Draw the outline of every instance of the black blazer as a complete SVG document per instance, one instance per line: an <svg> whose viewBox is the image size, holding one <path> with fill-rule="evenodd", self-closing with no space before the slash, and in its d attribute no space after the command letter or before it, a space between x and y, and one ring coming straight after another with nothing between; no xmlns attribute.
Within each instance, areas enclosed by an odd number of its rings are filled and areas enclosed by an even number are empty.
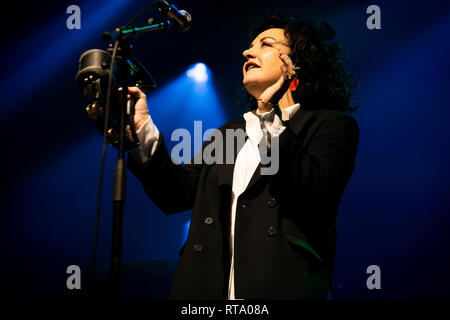
<svg viewBox="0 0 450 320"><path fill-rule="evenodd" d="M324 299L326 294L326 288L330 287L333 276L337 237L336 224L338 206L345 187L353 172L359 137L358 125L354 118L342 112L330 110L311 111L300 108L295 114L279 138L280 162L278 173L274 175L261 175L258 167L247 188L238 198L235 226L235 298L252 299ZM129 157L128 167L141 182L147 194L164 213L171 214L193 209L187 241L180 252L180 259L172 287L170 299L226 299L230 264L229 238L232 182L234 164L198 164L176 165L171 161L162 136L156 151L147 163L139 165L133 157ZM230 121L218 129L225 134L226 129L245 129L245 120ZM238 151L233 153L235 160ZM226 150L224 145L224 160Z"/></svg>

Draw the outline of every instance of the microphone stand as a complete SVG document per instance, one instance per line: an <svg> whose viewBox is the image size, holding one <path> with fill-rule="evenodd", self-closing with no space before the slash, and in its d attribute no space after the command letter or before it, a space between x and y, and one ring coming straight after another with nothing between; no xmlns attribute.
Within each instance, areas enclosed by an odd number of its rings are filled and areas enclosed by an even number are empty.
<svg viewBox="0 0 450 320"><path fill-rule="evenodd" d="M122 40L134 37L142 33L150 31L154 31L168 28L174 25L171 20L166 20L168 21L163 21L155 24L138 27L132 27L128 26L128 27L117 28L111 32L104 32L102 36L104 41L111 41Z"/></svg>
<svg viewBox="0 0 450 320"><path fill-rule="evenodd" d="M113 218L112 247L109 284L109 296L114 299L119 299L120 283L121 254L122 248L123 211L126 198L126 166L124 145L125 129L125 116L127 109L127 96L130 77L130 66L127 62L131 55L132 49L131 38L145 32L167 28L173 25L172 21L168 20L158 23L140 27L127 27L117 28L112 32L105 32L102 38L106 41L112 40L119 42L118 51L121 57L118 61L118 69L121 75L122 85L123 90L121 99L119 141L118 156L115 168L113 194Z"/></svg>
<svg viewBox="0 0 450 320"><path fill-rule="evenodd" d="M113 192L113 227L112 248L110 272L110 294L112 298L119 298L120 271L122 244L123 214L123 210L126 198L126 166L124 145L125 121L125 113L127 109L127 98L130 67L126 61L129 57L131 53L131 45L129 41L125 39L120 39L118 48L123 58L118 63L119 70L121 74L123 92L121 101L120 116L119 144L118 155L115 168Z"/></svg>

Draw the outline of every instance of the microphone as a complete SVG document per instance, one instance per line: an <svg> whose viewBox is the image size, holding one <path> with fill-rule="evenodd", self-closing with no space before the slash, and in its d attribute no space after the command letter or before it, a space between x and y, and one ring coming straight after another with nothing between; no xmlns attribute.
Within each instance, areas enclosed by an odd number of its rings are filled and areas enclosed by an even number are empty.
<svg viewBox="0 0 450 320"><path fill-rule="evenodd" d="M158 10L170 20L174 22L177 27L180 31L186 31L190 28L192 19L190 15L187 11L183 10L178 10L176 6L172 4L171 6L168 2L164 0L160 0L158 3Z"/></svg>

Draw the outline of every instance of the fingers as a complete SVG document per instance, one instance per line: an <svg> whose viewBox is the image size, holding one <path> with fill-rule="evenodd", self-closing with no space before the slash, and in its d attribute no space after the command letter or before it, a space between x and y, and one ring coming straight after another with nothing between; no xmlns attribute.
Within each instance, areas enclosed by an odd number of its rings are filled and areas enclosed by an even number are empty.
<svg viewBox="0 0 450 320"><path fill-rule="evenodd" d="M138 98L146 98L146 95L137 87L128 87L128 97L132 97L130 96L133 95ZM124 89L121 87L119 87L118 90L120 92Z"/></svg>
<svg viewBox="0 0 450 320"><path fill-rule="evenodd" d="M282 77L279 79L288 80L290 76L288 69L286 65L281 65L281 67Z"/></svg>
<svg viewBox="0 0 450 320"><path fill-rule="evenodd" d="M290 70L295 71L295 69L294 65L292 61L288 55L283 53L280 53L280 56L284 63L288 66Z"/></svg>
<svg viewBox="0 0 450 320"><path fill-rule="evenodd" d="M283 53L280 50L280 58L282 61L283 62L282 67L283 74L285 79L291 79L296 73L296 69L292 61L288 55Z"/></svg>
<svg viewBox="0 0 450 320"><path fill-rule="evenodd" d="M137 87L128 87L128 92L136 95L140 98L144 98L147 96Z"/></svg>

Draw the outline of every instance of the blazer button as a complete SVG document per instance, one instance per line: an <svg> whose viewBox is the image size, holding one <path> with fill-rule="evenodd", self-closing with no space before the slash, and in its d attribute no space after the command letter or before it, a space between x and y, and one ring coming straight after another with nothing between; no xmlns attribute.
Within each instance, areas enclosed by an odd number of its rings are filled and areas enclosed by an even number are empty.
<svg viewBox="0 0 450 320"><path fill-rule="evenodd" d="M241 201L241 207L244 208L248 208L249 207L249 203L246 201Z"/></svg>
<svg viewBox="0 0 450 320"><path fill-rule="evenodd" d="M277 231L275 227L271 226L267 229L267 232L270 237L271 236L275 236L277 233Z"/></svg>
<svg viewBox="0 0 450 320"><path fill-rule="evenodd" d="M214 222L214 219L212 217L208 217L204 220L205 224L210 225Z"/></svg>
<svg viewBox="0 0 450 320"><path fill-rule="evenodd" d="M195 244L193 247L195 252L198 252L199 253L203 251L203 246L200 244Z"/></svg>
<svg viewBox="0 0 450 320"><path fill-rule="evenodd" d="M274 199L276 198L271 198L273 199L270 199L266 201L266 205L271 208L276 206L277 204L276 200Z"/></svg>

